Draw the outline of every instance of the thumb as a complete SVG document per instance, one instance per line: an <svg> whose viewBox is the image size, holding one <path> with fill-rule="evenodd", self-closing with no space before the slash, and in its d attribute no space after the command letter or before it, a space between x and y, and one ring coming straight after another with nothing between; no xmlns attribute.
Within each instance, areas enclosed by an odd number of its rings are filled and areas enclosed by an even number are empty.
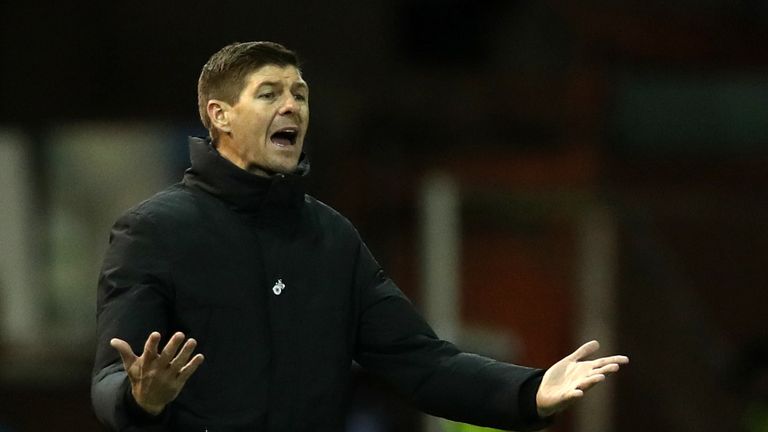
<svg viewBox="0 0 768 432"><path fill-rule="evenodd" d="M133 365L137 358L129 344L125 341L118 338L114 338L110 340L110 345L117 350L122 360L124 367L126 371Z"/></svg>

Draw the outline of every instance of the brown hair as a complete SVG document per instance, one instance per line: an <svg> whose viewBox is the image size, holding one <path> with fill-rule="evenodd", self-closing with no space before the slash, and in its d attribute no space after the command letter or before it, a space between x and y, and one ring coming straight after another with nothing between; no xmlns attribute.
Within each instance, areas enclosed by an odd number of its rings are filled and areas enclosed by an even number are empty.
<svg viewBox="0 0 768 432"><path fill-rule="evenodd" d="M236 102L245 85L246 76L252 72L266 65L289 66L299 67L299 62L296 53L275 42L261 41L254 42L236 42L226 46L214 54L203 67L198 82L198 108L201 121L211 134L212 138L216 138L216 132L207 114L207 104L210 99L217 99L232 104Z"/></svg>

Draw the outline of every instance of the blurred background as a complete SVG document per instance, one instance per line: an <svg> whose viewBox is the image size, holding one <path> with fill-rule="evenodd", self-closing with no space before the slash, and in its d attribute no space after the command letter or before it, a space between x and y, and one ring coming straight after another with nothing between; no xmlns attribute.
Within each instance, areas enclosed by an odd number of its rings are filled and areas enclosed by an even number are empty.
<svg viewBox="0 0 768 432"><path fill-rule="evenodd" d="M768 269L768 2L760 0L615 0L611 1L443 0L147 2L26 2L0 2L0 431L101 430L90 410L89 383L94 344L96 279L112 221L127 209L180 178L188 162L186 136L206 134L197 118L196 79L209 55L232 41L275 40L299 52L311 91L312 120L306 147L313 164L310 193L341 211L354 222L378 259L442 335L468 350L527 365L546 367L588 339L599 338L606 352L629 354L633 363L553 425L551 431L768 431ZM386 386L357 369L353 370L348 432L462 430L460 426L422 418Z"/></svg>

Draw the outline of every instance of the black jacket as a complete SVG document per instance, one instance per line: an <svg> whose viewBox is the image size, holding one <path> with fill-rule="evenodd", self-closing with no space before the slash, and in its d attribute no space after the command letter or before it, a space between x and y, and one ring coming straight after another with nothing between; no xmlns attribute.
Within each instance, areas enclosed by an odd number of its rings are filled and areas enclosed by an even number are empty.
<svg viewBox="0 0 768 432"><path fill-rule="evenodd" d="M460 352L452 344L438 339L400 290L381 269L350 222L332 208L303 193L300 174L263 178L241 170L225 159L204 139L192 139L190 147L192 163L181 182L158 194L123 215L114 225L99 281L98 300L98 343L92 386L93 407L101 421L117 430L318 432L343 430L346 385L352 360L392 383L427 413L461 421L503 428L534 428L544 426L535 414L535 394L543 372ZM127 377L117 353L108 343L115 336L128 341L138 355L150 331L160 331L162 347L173 332L180 331L196 339L205 360L179 395L158 418L145 415L131 398ZM297 172L305 172L309 165L302 163Z"/></svg>

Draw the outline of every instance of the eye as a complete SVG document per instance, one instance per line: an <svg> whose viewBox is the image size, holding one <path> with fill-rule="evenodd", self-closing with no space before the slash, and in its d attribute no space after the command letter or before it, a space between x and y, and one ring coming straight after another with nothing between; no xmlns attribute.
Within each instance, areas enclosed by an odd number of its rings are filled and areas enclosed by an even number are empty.
<svg viewBox="0 0 768 432"><path fill-rule="evenodd" d="M299 101L306 101L307 97L303 94L294 94L294 98Z"/></svg>
<svg viewBox="0 0 768 432"><path fill-rule="evenodd" d="M274 99L275 95L275 93L273 92L266 92L258 95L258 98L263 99Z"/></svg>

